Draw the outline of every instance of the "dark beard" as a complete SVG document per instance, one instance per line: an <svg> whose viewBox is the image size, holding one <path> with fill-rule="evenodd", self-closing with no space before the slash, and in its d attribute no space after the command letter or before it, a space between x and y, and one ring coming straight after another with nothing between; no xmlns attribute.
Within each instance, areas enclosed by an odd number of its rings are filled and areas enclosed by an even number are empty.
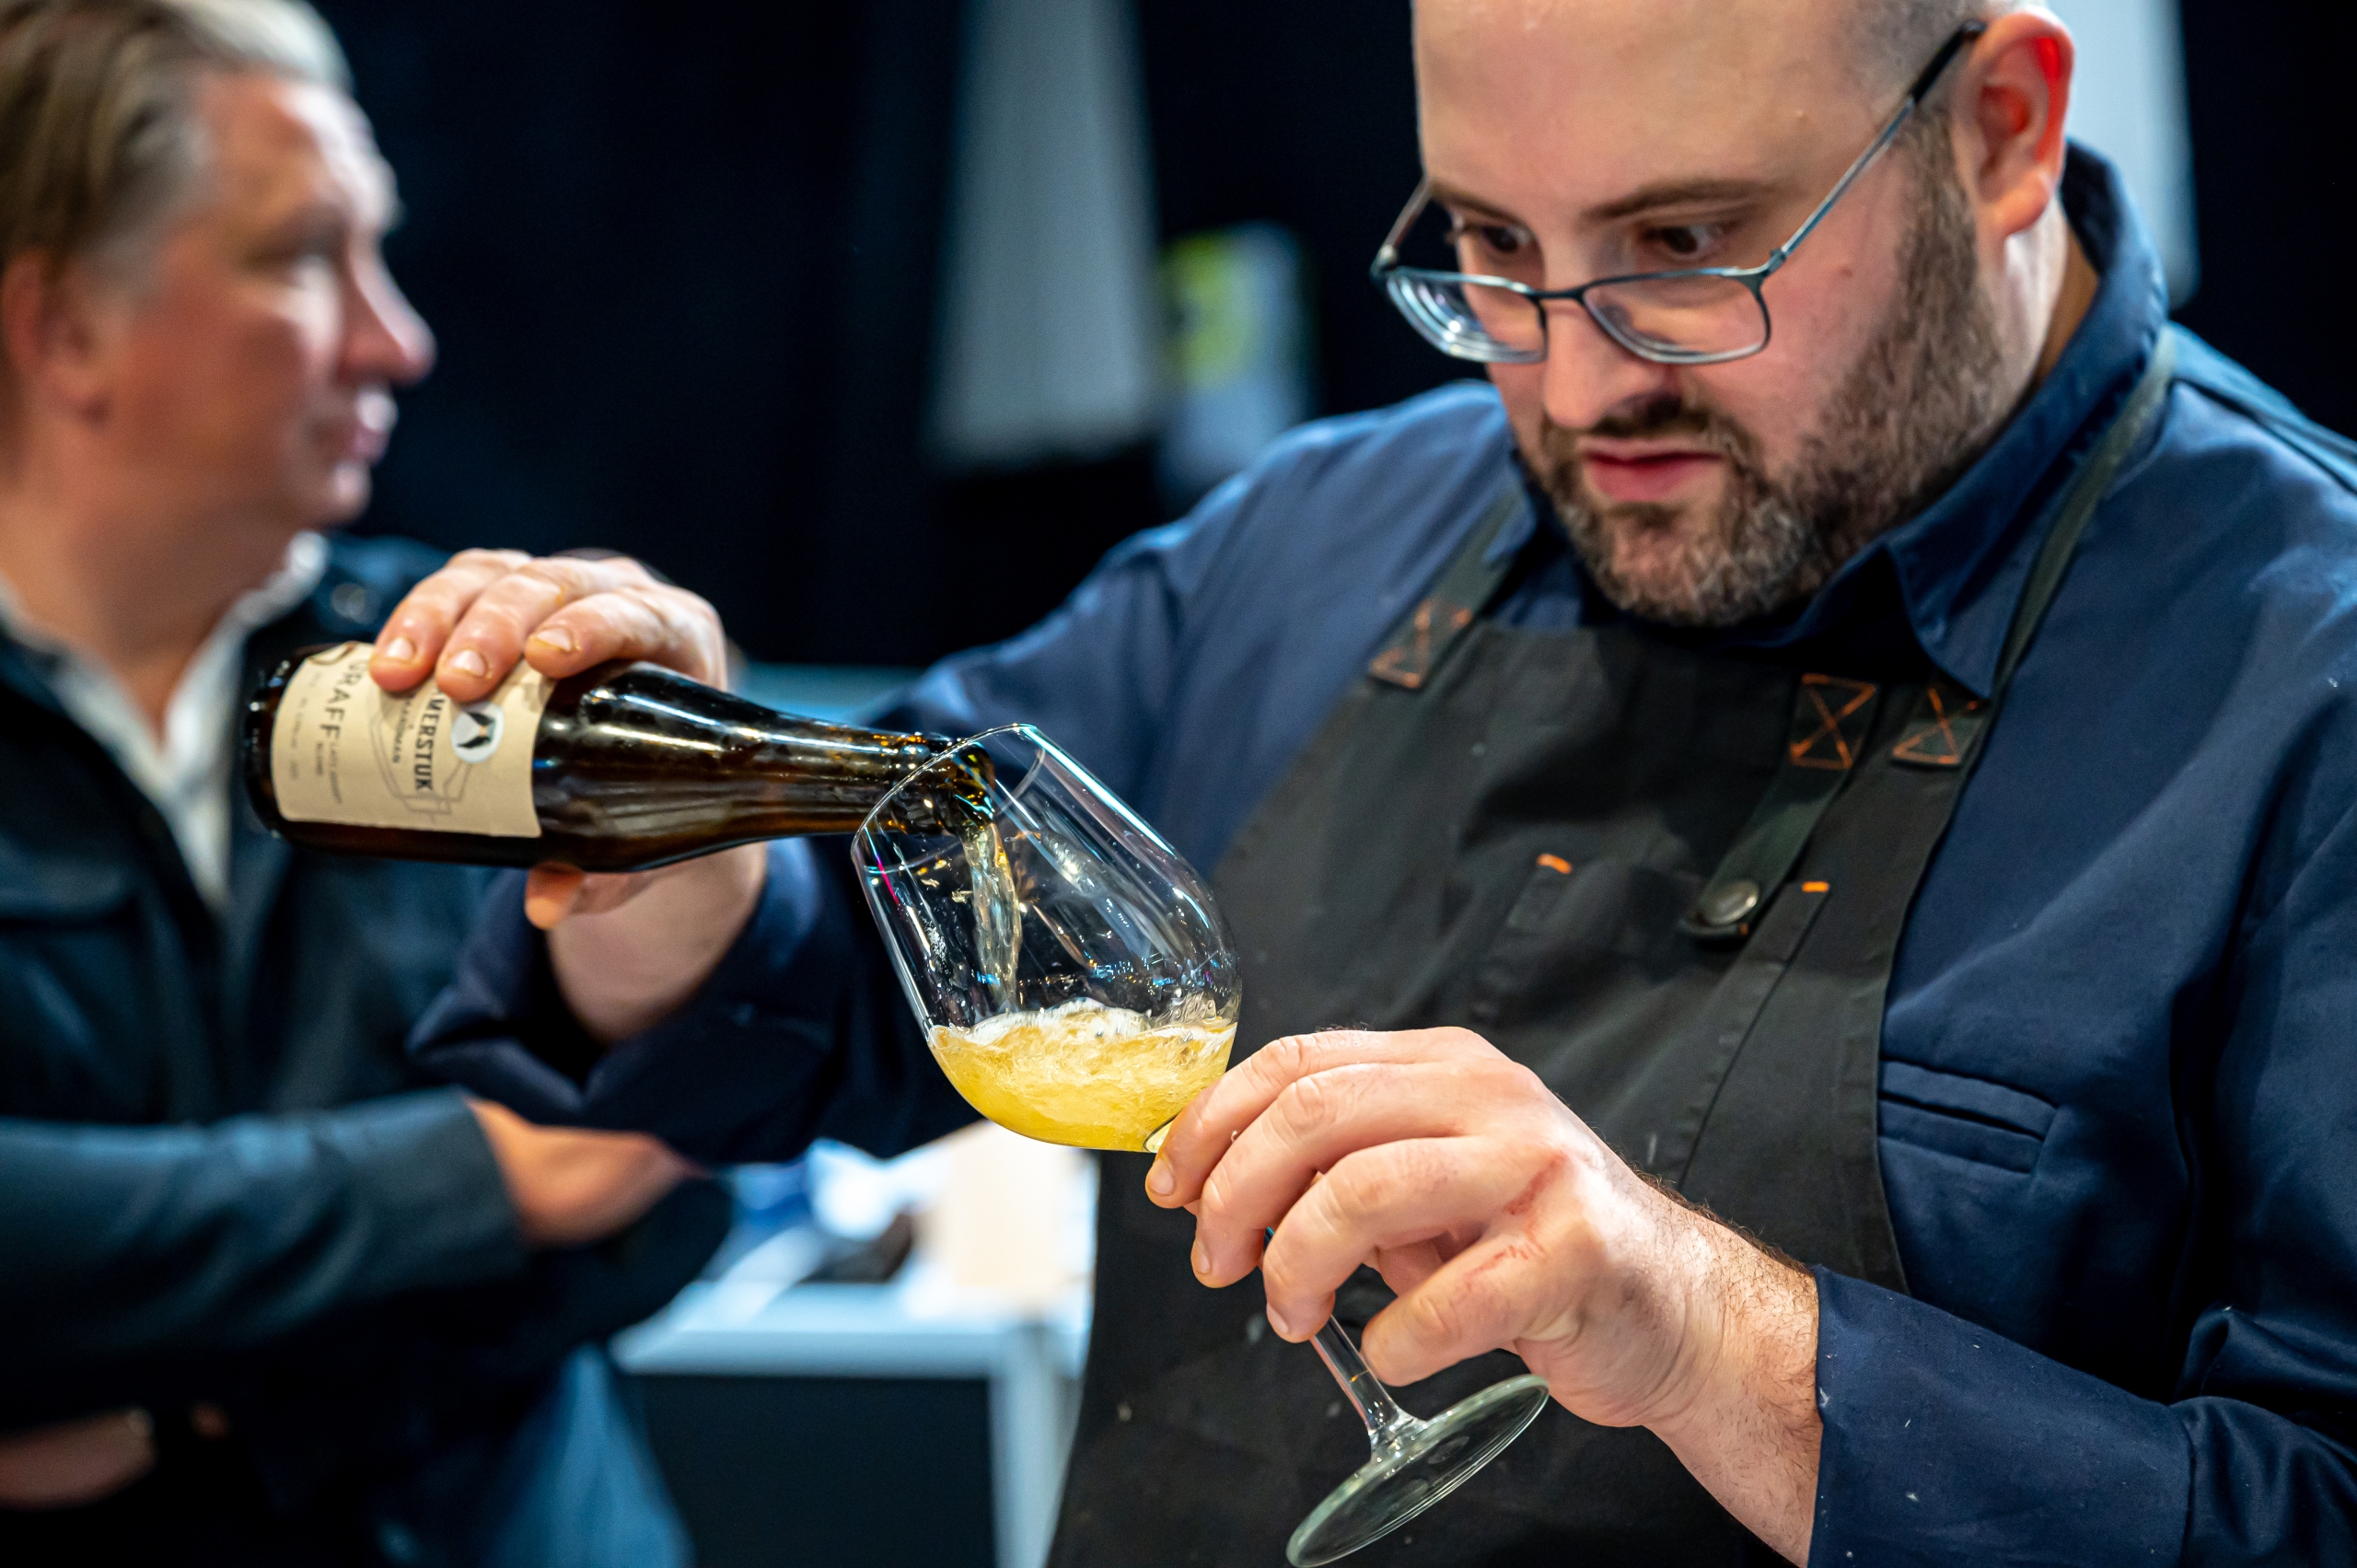
<svg viewBox="0 0 2357 1568"><path fill-rule="evenodd" d="M1940 494L1968 467L2009 413L2020 389L2008 388L1993 308L1980 290L1971 214L1949 158L1944 122L1911 128L1900 145L1920 194L1899 263L1900 287L1885 319L1827 406L1788 475L1768 473L1752 433L1705 402L1667 399L1577 433L1549 422L1540 428L1538 473L1590 575L1607 598L1629 612L1669 624L1724 627L1784 610L1807 598L1861 548ZM1587 490L1575 455L1582 435L1620 439L1677 436L1695 438L1725 459L1730 486L1713 515L1693 518L1686 509L1646 503L1607 503ZM1672 563L1637 581L1620 567L1614 541L1631 533L1655 535L1675 544Z"/></svg>

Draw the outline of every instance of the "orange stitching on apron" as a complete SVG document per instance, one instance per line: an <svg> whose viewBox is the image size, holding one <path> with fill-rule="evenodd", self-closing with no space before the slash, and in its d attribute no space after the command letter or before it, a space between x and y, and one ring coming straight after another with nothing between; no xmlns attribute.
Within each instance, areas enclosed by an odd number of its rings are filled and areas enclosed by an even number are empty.
<svg viewBox="0 0 2357 1568"><path fill-rule="evenodd" d="M1373 666L1373 672L1411 690L1420 687L1430 668L1431 654L1431 633L1434 601L1429 598L1419 603L1412 616L1413 642L1409 647L1395 644L1379 654Z"/></svg>
<svg viewBox="0 0 2357 1568"><path fill-rule="evenodd" d="M1411 690L1418 689L1429 676L1437 656L1433 636L1435 614L1444 601L1429 597L1417 605L1411 621L1412 642L1395 641L1372 661L1368 670L1375 676ZM1447 608L1447 625L1454 631L1462 631L1473 621L1474 610L1462 605Z"/></svg>
<svg viewBox="0 0 2357 1568"><path fill-rule="evenodd" d="M1874 698L1877 689L1874 684L1814 674L1802 676L1803 691L1817 713L1819 726L1803 740L1789 744L1790 761L1797 767L1845 772L1854 765L1855 756L1850 737L1844 732L1843 724ZM1834 751L1829 757L1819 752L1819 743L1829 739ZM1829 688L1836 692L1830 702L1825 693Z"/></svg>
<svg viewBox="0 0 2357 1568"><path fill-rule="evenodd" d="M1935 682L1926 689L1926 696L1933 714L1933 720L1894 746L1893 759L1954 767L1962 761L1964 745L1954 730L1954 720L1978 711L1983 704L1980 699L1968 695L1962 706L1952 714L1942 694L1941 685ZM1938 744L1935 749L1932 743L1936 739Z"/></svg>

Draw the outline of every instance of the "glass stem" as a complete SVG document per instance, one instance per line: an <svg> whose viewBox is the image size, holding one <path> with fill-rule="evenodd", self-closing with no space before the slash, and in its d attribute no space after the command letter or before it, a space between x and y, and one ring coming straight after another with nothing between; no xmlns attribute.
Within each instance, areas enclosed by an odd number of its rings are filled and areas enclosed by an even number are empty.
<svg viewBox="0 0 2357 1568"><path fill-rule="evenodd" d="M1421 1424L1399 1406L1388 1390L1371 1372L1354 1343L1331 1316L1312 1339L1313 1346L1365 1423L1372 1443L1378 1450Z"/></svg>

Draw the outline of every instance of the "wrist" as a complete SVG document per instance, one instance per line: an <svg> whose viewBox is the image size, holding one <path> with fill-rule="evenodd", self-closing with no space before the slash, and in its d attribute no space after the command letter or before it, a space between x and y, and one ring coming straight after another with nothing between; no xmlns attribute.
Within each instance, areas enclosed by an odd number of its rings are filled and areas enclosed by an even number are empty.
<svg viewBox="0 0 2357 1568"><path fill-rule="evenodd" d="M575 914L548 933L549 953L560 993L586 1032L601 1044L610 1045L655 1026L688 1001L711 976L755 913L766 886L768 846L756 844L726 851L654 876L625 902L603 912Z"/></svg>
<svg viewBox="0 0 2357 1568"><path fill-rule="evenodd" d="M1689 1213L1697 1260L1683 1281L1689 1350L1673 1393L1646 1424L1736 1517L1791 1561L1805 1562L1813 1517L1822 1424L1816 1400L1817 1295L1814 1276L1707 1216Z"/></svg>
<svg viewBox="0 0 2357 1568"><path fill-rule="evenodd" d="M1815 1280L1806 1271L1759 1246L1706 1213L1680 1209L1678 1277L1675 1285L1660 1294L1673 1303L1684 1337L1678 1370L1643 1423L1666 1437L1708 1429L1731 1400L1751 1397L1784 1405L1805 1416L1813 1411L1815 1316Z"/></svg>

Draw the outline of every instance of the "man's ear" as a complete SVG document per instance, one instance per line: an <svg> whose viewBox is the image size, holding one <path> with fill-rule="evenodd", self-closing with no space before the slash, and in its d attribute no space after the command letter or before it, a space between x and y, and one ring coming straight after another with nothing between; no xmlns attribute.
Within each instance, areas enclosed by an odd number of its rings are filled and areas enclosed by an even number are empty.
<svg viewBox="0 0 2357 1568"><path fill-rule="evenodd" d="M1966 191L1979 210L1983 231L2003 240L2026 230L2047 213L2059 192L2066 156L2065 129L2076 51L2069 31L2049 14L2026 9L1995 19L1964 61L1953 110L1956 145Z"/></svg>
<svg viewBox="0 0 2357 1568"><path fill-rule="evenodd" d="M0 342L16 385L20 408L47 403L76 417L92 418L104 413L108 398L97 289L84 266L58 263L44 251L18 254L0 274Z"/></svg>

